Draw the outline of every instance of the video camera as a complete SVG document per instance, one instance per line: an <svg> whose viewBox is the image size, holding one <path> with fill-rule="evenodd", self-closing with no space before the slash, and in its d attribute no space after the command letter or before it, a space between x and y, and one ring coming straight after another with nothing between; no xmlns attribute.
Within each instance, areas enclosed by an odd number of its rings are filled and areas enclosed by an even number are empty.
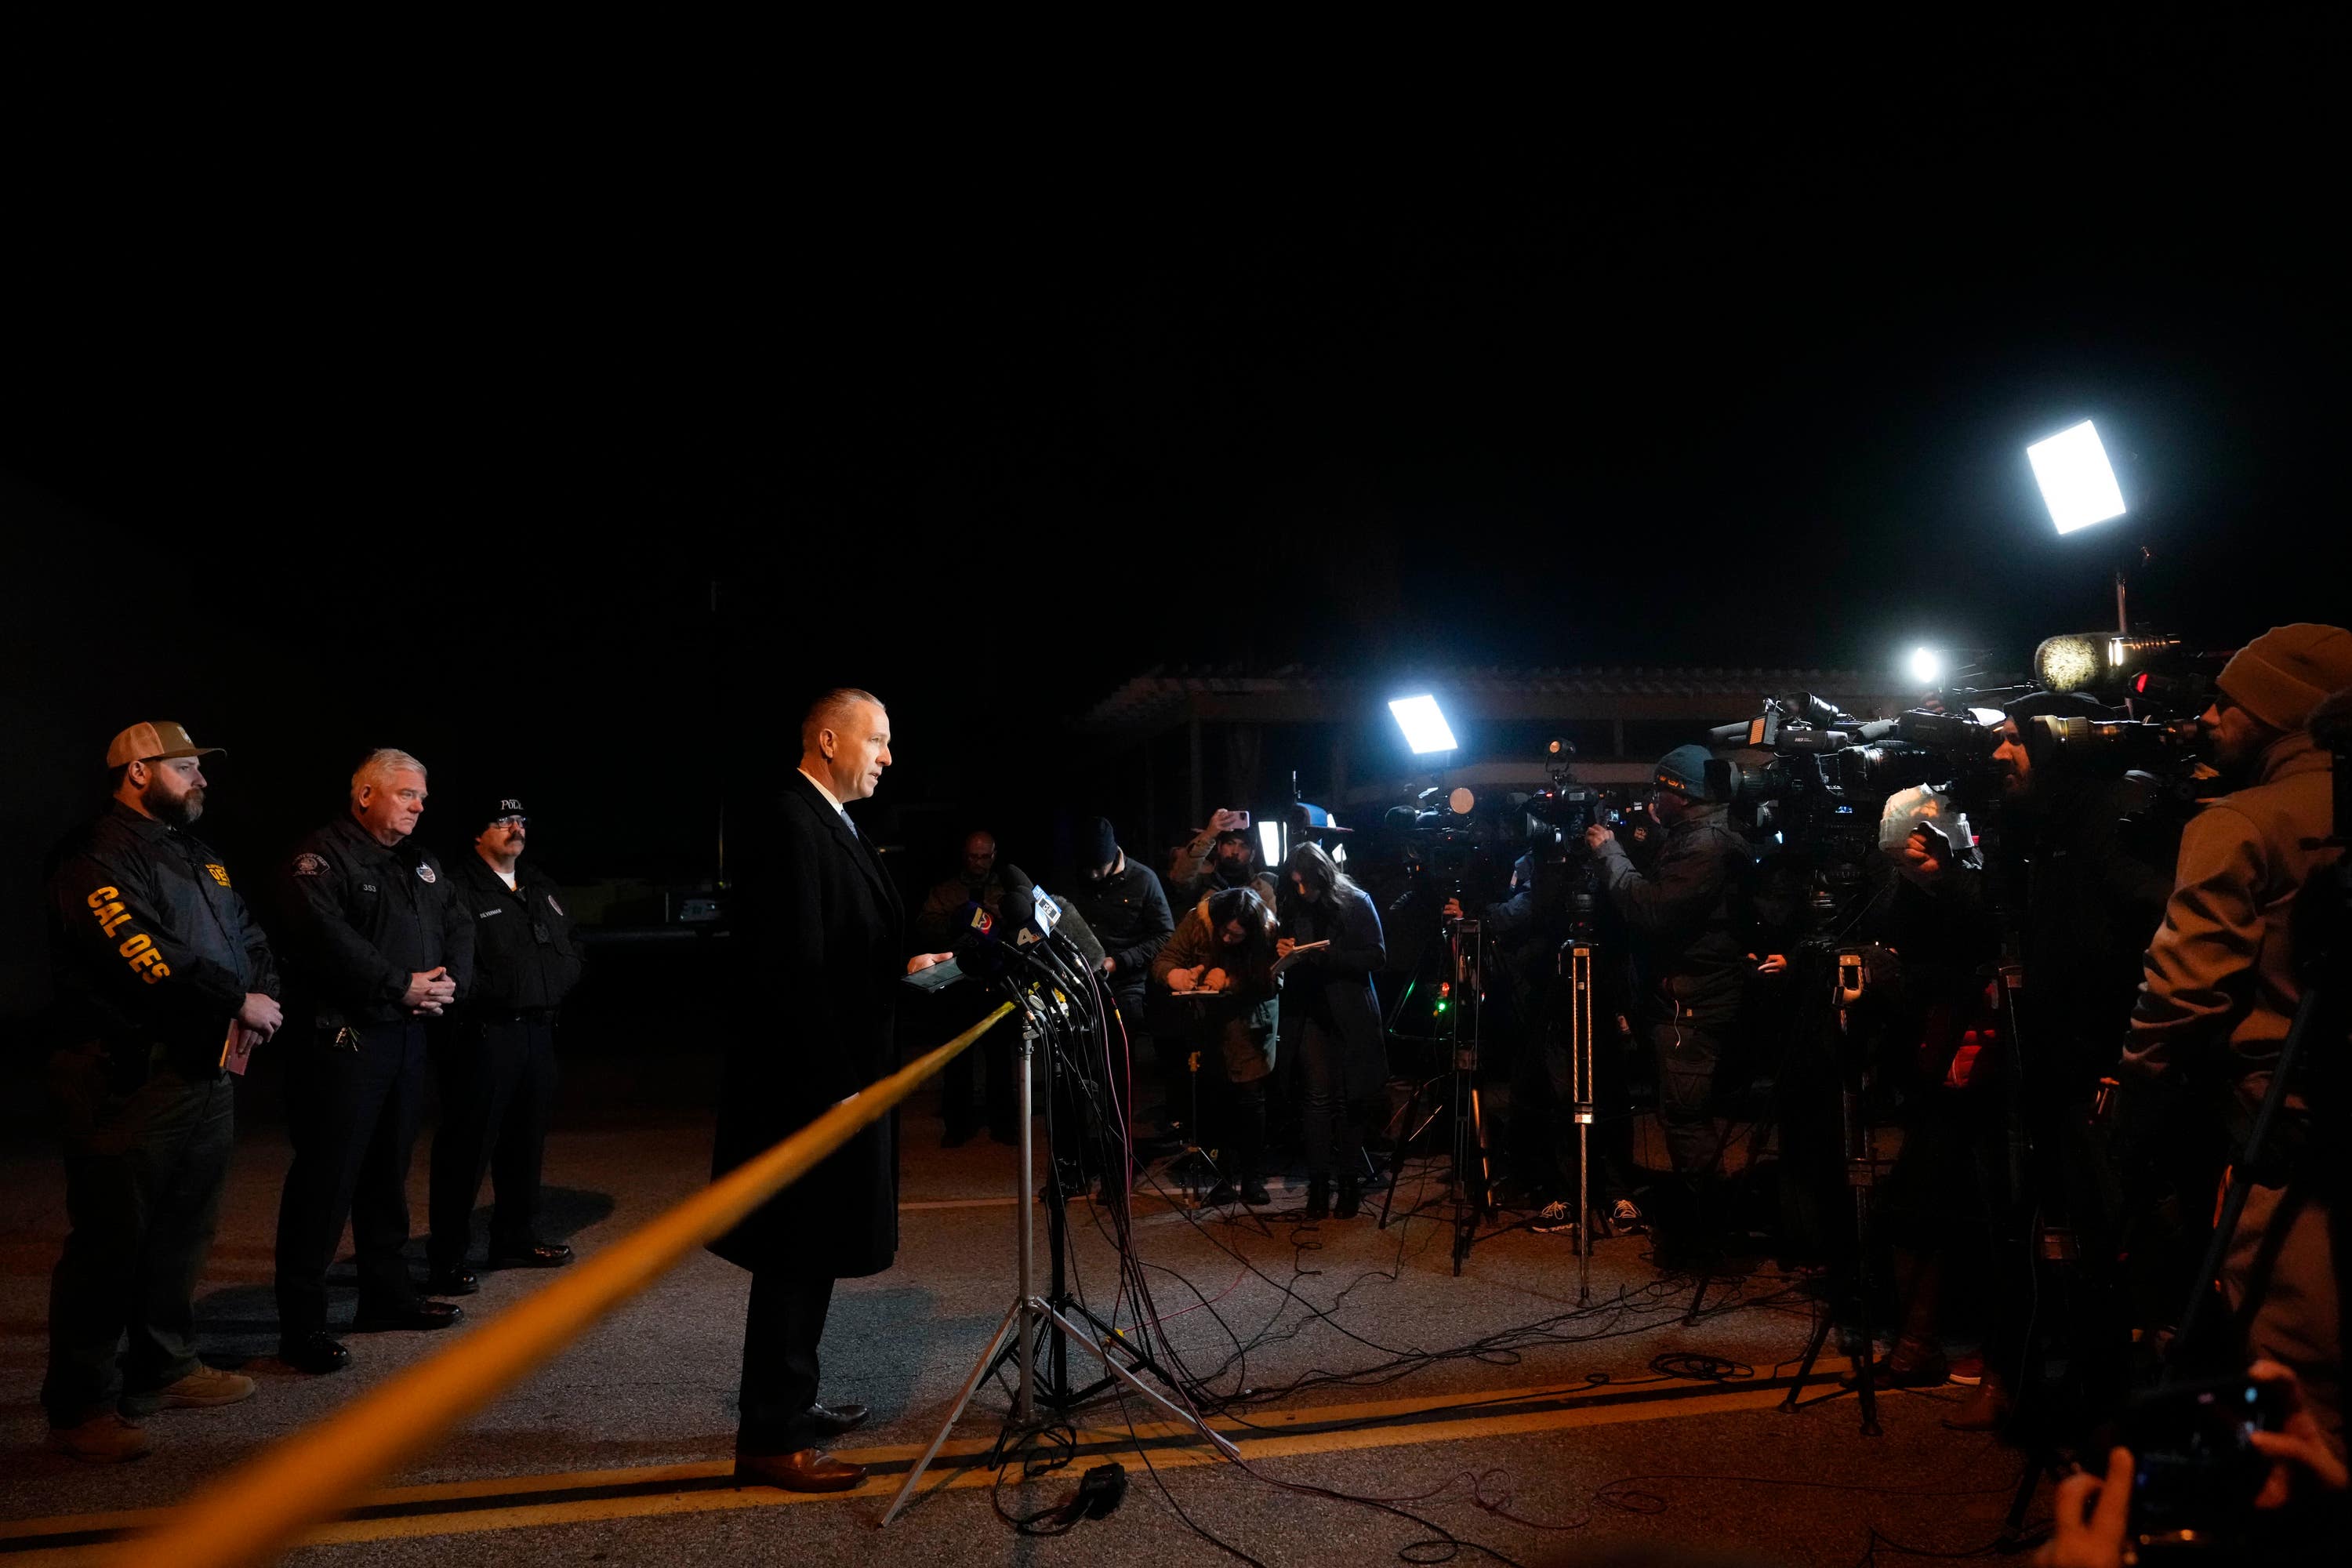
<svg viewBox="0 0 2352 1568"><path fill-rule="evenodd" d="M1759 767L1744 768L1729 758L1712 758L1706 766L1709 791L1728 801L1761 852L1796 849L1858 862L1874 845L1885 800L1903 790L1927 784L1946 788L1966 800L1988 795L1999 778L1993 754L2002 739L2000 712L1993 709L1915 710L1890 720L1861 720L1811 692L1768 699L1758 717L1709 731L1715 746L1769 750L1773 755Z"/></svg>
<svg viewBox="0 0 2352 1568"><path fill-rule="evenodd" d="M2053 692L2085 692L2106 706L2123 708L2131 719L2194 719L2211 700L2218 674L2230 656L2229 651L2195 651L2186 648L2179 638L2155 635L2130 636L2095 632L2063 634L2044 639L2035 649L2032 667L2039 687Z"/></svg>

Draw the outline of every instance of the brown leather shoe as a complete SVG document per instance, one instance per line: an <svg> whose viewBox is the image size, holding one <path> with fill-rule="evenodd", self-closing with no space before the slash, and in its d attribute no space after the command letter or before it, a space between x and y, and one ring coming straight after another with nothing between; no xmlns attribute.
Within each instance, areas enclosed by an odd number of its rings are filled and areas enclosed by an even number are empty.
<svg viewBox="0 0 2352 1568"><path fill-rule="evenodd" d="M823 1436L839 1436L865 1425L869 1415L868 1406L858 1403L844 1403L831 1407L819 1404L811 1405L808 1415L816 1432Z"/></svg>
<svg viewBox="0 0 2352 1568"><path fill-rule="evenodd" d="M240 1402L253 1395L257 1386L253 1377L202 1365L196 1371L153 1393L126 1400L126 1404L160 1409L215 1407Z"/></svg>
<svg viewBox="0 0 2352 1568"><path fill-rule="evenodd" d="M74 1426L50 1428L47 1442L49 1449L91 1463L119 1463L137 1458L148 1453L152 1445L145 1432L139 1425L110 1411L97 1415Z"/></svg>
<svg viewBox="0 0 2352 1568"><path fill-rule="evenodd" d="M782 1455L740 1455L736 1458L736 1479L798 1492L834 1492L853 1489L866 1477L865 1466L836 1459L818 1448L807 1448Z"/></svg>
<svg viewBox="0 0 2352 1568"><path fill-rule="evenodd" d="M1999 1429L2008 1418L2012 1403L2000 1375L1988 1371L1969 1399L1954 1414L1944 1418L1941 1424L1947 1428L1958 1431L1991 1431Z"/></svg>

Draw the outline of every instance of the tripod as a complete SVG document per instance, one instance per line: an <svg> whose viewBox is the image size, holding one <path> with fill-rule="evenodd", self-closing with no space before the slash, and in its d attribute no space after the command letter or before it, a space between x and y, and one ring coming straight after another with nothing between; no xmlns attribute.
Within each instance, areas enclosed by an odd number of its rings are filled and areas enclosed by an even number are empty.
<svg viewBox="0 0 2352 1568"><path fill-rule="evenodd" d="M1877 1417L1871 1278L1872 1211L1878 1163L1874 1131L1867 1119L1865 1104L1872 1079L1867 1050L1855 1047L1852 1018L1867 990L1867 967L1863 949L1844 948L1838 951L1833 995L1841 1057L1841 1115L1846 1179L1854 1204L1855 1246L1850 1280L1843 1295L1857 1315L1861 1350L1857 1370L1862 1436L1883 1435ZM1780 1407L1784 1413L1796 1410L1798 1392L1808 1379L1839 1315L1835 1296L1817 1323L1796 1378Z"/></svg>
<svg viewBox="0 0 2352 1568"><path fill-rule="evenodd" d="M1482 923L1473 918L1451 921L1441 952L1447 979L1442 980L1434 1016L1440 1020L1433 1040L1442 1047L1440 1069L1416 1088L1413 1097L1390 1121L1387 1130L1396 1144L1378 1227L1385 1230L1391 1217L1398 1183L1413 1144L1425 1135L1442 1114L1452 1113L1453 1139L1446 1200L1453 1208L1452 1270L1460 1277L1482 1220L1492 1215L1489 1165L1477 1076L1485 982L1485 950Z"/></svg>
<svg viewBox="0 0 2352 1568"><path fill-rule="evenodd" d="M1051 1330L1055 1363L1046 1403L1066 1406L1087 1395L1069 1394L1061 1360L1066 1336L1082 1345L1104 1365L1106 1375L1097 1389L1118 1380L1178 1423L1193 1427L1227 1458L1239 1458L1238 1450L1195 1415L1149 1388L1135 1373L1111 1357L1116 1336L1107 1331L1099 1340L1077 1324L1059 1305L1034 1293L1034 1196L1030 1188L1034 1157L1032 1065L1039 1044L1045 1037L1044 1005L1010 977L1001 983L1023 1014L1015 1075L1019 1117L1019 1163L1014 1177L1017 1223L1017 1294L933 1438L912 1468L880 1522L887 1526L907 1504L926 1468L937 1456L972 1396L1010 1350L1018 1362L1015 1419L1024 1426L1035 1421L1038 1394L1035 1352L1041 1331ZM1062 1247L1055 1246L1054 1284L1057 1293L1061 1283ZM1058 1244L1060 1204L1055 1202L1054 1228Z"/></svg>

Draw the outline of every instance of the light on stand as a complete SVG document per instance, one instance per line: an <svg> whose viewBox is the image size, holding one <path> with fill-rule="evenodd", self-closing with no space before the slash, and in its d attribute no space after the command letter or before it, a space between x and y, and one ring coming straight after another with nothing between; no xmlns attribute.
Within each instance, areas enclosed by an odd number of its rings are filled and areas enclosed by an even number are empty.
<svg viewBox="0 0 2352 1568"><path fill-rule="evenodd" d="M1908 671L1914 682L1924 689L1939 687L1945 675L1945 662L1940 653L1923 646L1914 649L1908 658Z"/></svg>
<svg viewBox="0 0 2352 1568"><path fill-rule="evenodd" d="M2058 533L2063 534L2125 514L2126 508L2116 477L2092 422L2086 421L2027 447L2027 455Z"/></svg>
<svg viewBox="0 0 2352 1568"><path fill-rule="evenodd" d="M1420 695L1390 701L1389 705L1407 741L1409 747L1416 755L1457 750L1457 742L1433 695Z"/></svg>

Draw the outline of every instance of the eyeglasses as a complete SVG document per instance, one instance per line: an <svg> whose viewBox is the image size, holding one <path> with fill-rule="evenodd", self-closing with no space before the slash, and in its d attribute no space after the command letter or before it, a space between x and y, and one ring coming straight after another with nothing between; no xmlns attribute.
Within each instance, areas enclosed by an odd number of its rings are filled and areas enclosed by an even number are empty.
<svg viewBox="0 0 2352 1568"><path fill-rule="evenodd" d="M491 820L486 826L492 827L506 827L509 828L525 826L528 818L520 816L512 816Z"/></svg>

